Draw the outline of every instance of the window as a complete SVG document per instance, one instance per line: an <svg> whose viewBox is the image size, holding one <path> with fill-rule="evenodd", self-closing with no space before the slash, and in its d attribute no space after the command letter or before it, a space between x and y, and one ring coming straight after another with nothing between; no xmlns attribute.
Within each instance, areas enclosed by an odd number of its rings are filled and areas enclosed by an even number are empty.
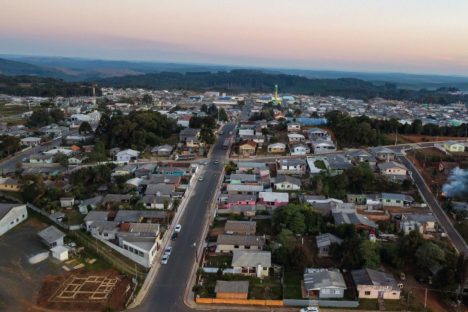
<svg viewBox="0 0 468 312"><path fill-rule="evenodd" d="M237 249L239 248L239 245L234 245L234 248Z"/></svg>
<svg viewBox="0 0 468 312"><path fill-rule="evenodd" d="M365 293L363 293L367 296L370 296L371 292L369 291L365 291Z"/></svg>

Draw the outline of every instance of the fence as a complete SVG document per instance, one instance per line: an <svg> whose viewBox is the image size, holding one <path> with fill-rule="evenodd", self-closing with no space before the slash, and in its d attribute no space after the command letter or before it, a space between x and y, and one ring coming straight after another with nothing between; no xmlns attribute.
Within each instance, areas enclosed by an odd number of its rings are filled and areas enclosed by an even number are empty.
<svg viewBox="0 0 468 312"><path fill-rule="evenodd" d="M335 300L319 300L297 299L284 299L283 302L284 302L284 306L318 306L322 307L345 308L356 308L360 305L358 301Z"/></svg>
<svg viewBox="0 0 468 312"><path fill-rule="evenodd" d="M235 299L213 298L201 298L197 297L195 301L199 304L216 304L225 305L223 304L230 305L241 305L260 306L283 307L283 300L271 300L249 299Z"/></svg>
<svg viewBox="0 0 468 312"><path fill-rule="evenodd" d="M47 218L59 226L64 229L73 231L75 230L79 230L80 228L79 224L78 226L74 225L75 226L70 226L56 219L51 217L50 214L43 210L29 203L26 204L27 208L28 208L38 213Z"/></svg>

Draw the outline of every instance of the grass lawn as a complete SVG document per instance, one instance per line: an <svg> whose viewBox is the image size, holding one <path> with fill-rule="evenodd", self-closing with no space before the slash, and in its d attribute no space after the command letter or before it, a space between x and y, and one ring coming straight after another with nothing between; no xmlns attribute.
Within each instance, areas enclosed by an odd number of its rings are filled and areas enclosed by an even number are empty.
<svg viewBox="0 0 468 312"><path fill-rule="evenodd" d="M360 299L359 302L359 309L362 310L378 310L379 308L377 299Z"/></svg>
<svg viewBox="0 0 468 312"><path fill-rule="evenodd" d="M384 302L385 308L386 310L391 311L401 311L403 307L401 300L385 300Z"/></svg>
<svg viewBox="0 0 468 312"><path fill-rule="evenodd" d="M232 256L230 255L222 255L220 256L211 256L207 258L207 266L212 267L229 267L232 261Z"/></svg>
<svg viewBox="0 0 468 312"><path fill-rule="evenodd" d="M67 223L70 225L78 225L82 223L85 216L79 212L75 210L64 210L65 215L66 213L67 219Z"/></svg>
<svg viewBox="0 0 468 312"><path fill-rule="evenodd" d="M226 274L222 276L218 276L218 274L211 274L205 273L201 275L203 281L198 293L202 297L206 297L210 298L215 297L214 291L217 280L234 281L249 281L249 299L281 299L282 293L281 280L269 277L261 279L254 277L240 275Z"/></svg>
<svg viewBox="0 0 468 312"><path fill-rule="evenodd" d="M284 273L284 298L287 299L301 299L302 297L301 282L303 278L303 274L302 272L294 271L289 271Z"/></svg>

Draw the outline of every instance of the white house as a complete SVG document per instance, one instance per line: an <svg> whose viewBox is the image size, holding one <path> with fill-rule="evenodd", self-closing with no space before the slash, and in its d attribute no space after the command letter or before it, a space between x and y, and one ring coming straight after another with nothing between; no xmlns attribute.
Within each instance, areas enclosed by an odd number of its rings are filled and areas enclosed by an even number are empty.
<svg viewBox="0 0 468 312"><path fill-rule="evenodd" d="M451 141L443 144L444 149L448 152L464 152L465 148L465 145L461 143Z"/></svg>
<svg viewBox="0 0 468 312"><path fill-rule="evenodd" d="M381 174L385 175L394 176L406 176L407 174L407 170L405 166L399 163L397 163L393 161L388 161L390 162L380 163L377 165L379 170Z"/></svg>
<svg viewBox="0 0 468 312"><path fill-rule="evenodd" d="M140 152L131 149L127 149L121 151L116 154L116 161L121 162L129 162L137 160L138 156L139 156Z"/></svg>
<svg viewBox="0 0 468 312"><path fill-rule="evenodd" d="M305 155L311 152L310 151L310 150L306 145L302 144L292 144L290 147L290 154L293 155Z"/></svg>
<svg viewBox="0 0 468 312"><path fill-rule="evenodd" d="M274 184L276 190L289 191L296 191L301 189L301 180L297 178L286 175L278 175Z"/></svg>
<svg viewBox="0 0 468 312"><path fill-rule="evenodd" d="M41 138L39 137L27 137L20 140L21 145L26 145L30 147L33 147L39 145L41 141Z"/></svg>
<svg viewBox="0 0 468 312"><path fill-rule="evenodd" d="M304 135L296 133L289 133L288 135L288 139L289 143L295 143L304 142L305 140L305 139Z"/></svg>
<svg viewBox="0 0 468 312"><path fill-rule="evenodd" d="M332 152L336 151L336 147L333 141L329 140L317 139L313 141L312 140L312 145L314 153L315 154L321 154L325 153Z"/></svg>
<svg viewBox="0 0 468 312"><path fill-rule="evenodd" d="M58 230L55 226L51 225L38 233L38 235L41 239L44 244L51 248L58 246L63 246L64 244L64 240L65 234Z"/></svg>
<svg viewBox="0 0 468 312"><path fill-rule="evenodd" d="M11 229L23 221L27 219L28 215L26 205L20 204L0 204L0 236L4 234Z"/></svg>
<svg viewBox="0 0 468 312"><path fill-rule="evenodd" d="M290 132L299 132L301 129L301 127L299 123L294 122L287 124L287 131Z"/></svg>

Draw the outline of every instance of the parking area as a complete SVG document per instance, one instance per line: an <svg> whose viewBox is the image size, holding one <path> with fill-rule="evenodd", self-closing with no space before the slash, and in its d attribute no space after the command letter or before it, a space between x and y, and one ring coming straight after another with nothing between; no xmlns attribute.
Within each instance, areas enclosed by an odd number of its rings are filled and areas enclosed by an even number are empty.
<svg viewBox="0 0 468 312"><path fill-rule="evenodd" d="M46 226L34 218L29 218L27 221L0 237L0 247L1 251L0 262L0 311L35 311L33 307L37 299L42 282L47 275L53 275L63 273L60 264L49 259L36 264L29 264L28 259L36 254L47 251L38 238L37 233Z"/></svg>

